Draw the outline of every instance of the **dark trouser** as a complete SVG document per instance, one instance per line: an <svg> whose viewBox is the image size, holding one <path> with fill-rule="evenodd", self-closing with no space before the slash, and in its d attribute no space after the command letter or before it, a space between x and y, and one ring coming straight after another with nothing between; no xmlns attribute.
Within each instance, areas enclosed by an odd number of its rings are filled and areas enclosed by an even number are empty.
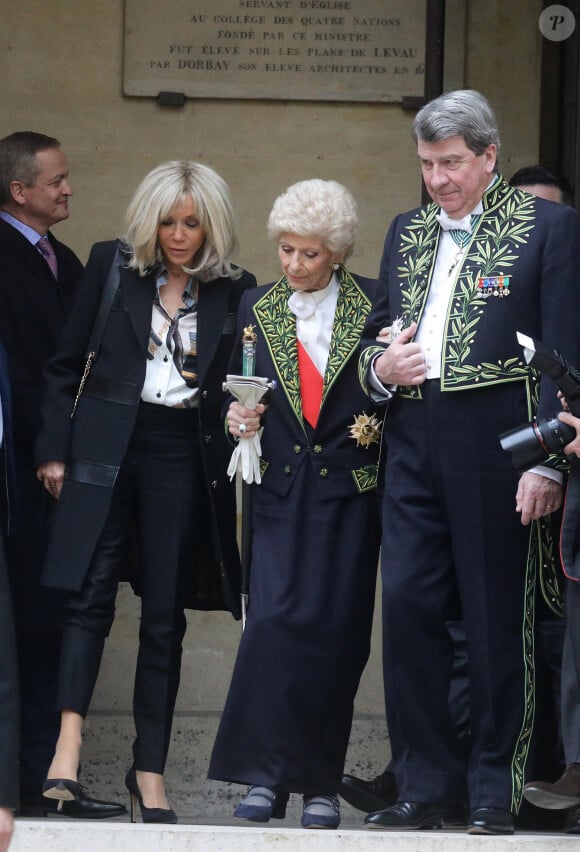
<svg viewBox="0 0 580 852"><path fill-rule="evenodd" d="M517 385L441 394L437 382L426 382L421 401L396 399L384 424L387 453L383 515L383 543L382 554L385 692L388 725L398 731L395 760L400 799L428 803L469 801L471 807L494 806L518 811L533 713L532 647L534 581L527 571L529 529L523 527L514 509L517 477L496 436L527 418L525 390ZM449 697L454 648L444 619L455 593L459 593L467 646L470 699L471 748L466 762L449 709Z"/></svg>
<svg viewBox="0 0 580 852"><path fill-rule="evenodd" d="M564 768L564 755L561 731L561 681L563 658L563 646L565 634L565 625L563 617L555 616L551 618L537 618L535 635L536 693L536 715L534 725L534 738L531 765L528 775L529 779L557 779Z"/></svg>
<svg viewBox="0 0 580 852"><path fill-rule="evenodd" d="M468 753L470 745L469 695L468 665L464 627L460 620L447 620L446 623L452 643L453 653L452 670L449 695L449 708L452 719L455 725L458 739L465 754ZM398 731L389 728L389 737L392 755L401 753L402 749L397 742ZM397 773L393 755L386 768L386 771Z"/></svg>
<svg viewBox="0 0 580 852"><path fill-rule="evenodd" d="M560 689L564 627L563 618L555 616L537 620L535 634L535 656L536 684L536 711L531 766L529 778L556 779L562 773L564 759L561 736L560 713ZM469 751L470 733L468 664L464 629L461 621L446 621L453 645L453 660L449 699L450 713L456 727L458 737L465 751ZM394 773L396 767L391 759L386 770ZM389 736L394 750L393 742L396 738L396 732L389 730ZM577 709L580 716L580 702Z"/></svg>
<svg viewBox="0 0 580 852"><path fill-rule="evenodd" d="M20 699L20 784L22 800L36 796L46 776L54 751L60 725L56 697L63 628L65 593L60 590L43 588L39 582L46 551L48 528L48 516L47 509L52 501L35 475L31 447L17 448L16 463L17 494L11 507L12 517L11 533L4 541L14 611Z"/></svg>
<svg viewBox="0 0 580 852"><path fill-rule="evenodd" d="M166 408L142 403L133 437L115 486L109 513L82 588L69 597L59 689L59 707L86 716L97 677L105 640L113 621L117 587L131 543L131 529L135 530L138 553L138 590L141 597L141 616L133 708L137 736L133 748L135 768L163 774L169 745L173 715L180 676L182 641L186 625L184 610L187 584L195 570L196 544L205 531L196 529L200 502L204 496L196 411Z"/></svg>

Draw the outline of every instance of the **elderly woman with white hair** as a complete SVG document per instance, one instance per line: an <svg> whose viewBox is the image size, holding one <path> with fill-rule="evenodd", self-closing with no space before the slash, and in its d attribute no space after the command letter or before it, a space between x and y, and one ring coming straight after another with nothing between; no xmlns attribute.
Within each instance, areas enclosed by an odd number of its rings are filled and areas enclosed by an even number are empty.
<svg viewBox="0 0 580 852"><path fill-rule="evenodd" d="M277 380L267 404L252 410L233 400L226 419L233 438L248 441L261 429L261 483L251 485L251 564L248 617L210 765L209 777L250 785L234 815L257 822L284 817L289 793L303 793L302 826L308 828L337 828L341 820L337 795L351 729L354 698L369 652L379 541L379 526L376 492L380 422L356 375L359 341L377 283L349 272L345 264L353 249L358 221L356 205L350 192L337 182L314 179L292 184L275 202L268 221L268 235L276 241L283 275L278 281L243 294L238 317L238 333L252 324L256 337L255 374ZM230 372L241 372L241 347L235 347Z"/></svg>
<svg viewBox="0 0 580 852"><path fill-rule="evenodd" d="M172 160L153 169L139 185L127 212L124 240L98 243L93 247L78 298L46 374L43 425L37 447L38 477L57 501L43 580L46 584L69 590L59 684L60 736L43 790L44 797L81 803L87 816L93 802L78 782L82 729L99 669L104 643L113 622L118 583L126 568L128 551L134 550L136 567L135 587L142 599L133 705L136 735L132 766L125 777L133 808L138 801L144 822L174 823L178 820L167 800L163 778L180 675L182 640L187 625L183 608L239 610L240 567L236 541L235 491L225 474L230 451L223 427L223 380L235 339L236 313L241 294L256 283L254 277L231 262L237 246L229 189L221 177L202 163ZM112 805L108 815L115 816L125 809ZM97 354L90 369L89 350Z"/></svg>

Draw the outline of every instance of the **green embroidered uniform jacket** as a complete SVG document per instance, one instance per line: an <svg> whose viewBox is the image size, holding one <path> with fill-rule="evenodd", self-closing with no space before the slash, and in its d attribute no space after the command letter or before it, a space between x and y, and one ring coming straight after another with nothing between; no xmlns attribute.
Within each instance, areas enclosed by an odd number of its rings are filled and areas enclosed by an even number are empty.
<svg viewBox="0 0 580 852"><path fill-rule="evenodd" d="M443 391L456 391L508 382L524 382L529 388L531 416L537 408L539 416L553 414L558 407L553 384L542 379L539 402L534 397L540 376L526 366L515 333L520 331L556 347L573 363L580 363L580 337L578 330L580 299L580 233L578 215L571 208L545 201L520 190L514 189L500 179L483 196L484 211L465 250L448 306L442 355L441 386ZM395 218L387 236L379 279L385 285L369 319L361 365L361 377L366 387L367 366L381 348L374 342L375 330L401 316L406 327L413 321L420 323L427 299L441 232L436 216L440 207L431 204ZM406 396L420 397L420 388L402 388L399 392Z"/></svg>
<svg viewBox="0 0 580 852"><path fill-rule="evenodd" d="M253 325L257 334L255 374L276 380L278 386L271 393L261 438L262 456L262 487L284 497L290 490L303 463L312 466L319 499L332 499L372 490L376 487L379 439L367 447L358 445L348 429L363 411L371 417L377 410L361 387L356 374L360 340L377 286L377 281L354 275L340 268L340 287L323 387L322 403L316 429L312 430L303 418L298 365L295 317L287 305L292 291L284 277L275 283L246 292L242 298L238 315L238 341L245 326ZM241 345L234 349L230 372L241 375Z"/></svg>

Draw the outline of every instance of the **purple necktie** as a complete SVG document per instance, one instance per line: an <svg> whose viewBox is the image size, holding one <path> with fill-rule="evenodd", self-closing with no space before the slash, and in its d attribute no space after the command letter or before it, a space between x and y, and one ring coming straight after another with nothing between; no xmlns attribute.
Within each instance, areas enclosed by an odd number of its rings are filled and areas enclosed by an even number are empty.
<svg viewBox="0 0 580 852"><path fill-rule="evenodd" d="M56 255L48 237L45 235L38 241L37 245L48 264L55 279L57 279L58 267Z"/></svg>

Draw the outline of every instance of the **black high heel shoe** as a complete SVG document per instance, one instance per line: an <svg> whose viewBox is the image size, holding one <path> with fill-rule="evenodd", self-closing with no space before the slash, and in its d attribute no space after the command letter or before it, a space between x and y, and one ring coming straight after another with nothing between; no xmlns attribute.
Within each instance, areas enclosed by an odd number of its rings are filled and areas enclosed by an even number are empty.
<svg viewBox="0 0 580 852"><path fill-rule="evenodd" d="M65 816L83 819L105 819L124 815L126 811L125 806L119 803L100 801L89 796L84 787L77 782L70 779L46 779L42 786L42 794L45 799L58 800L55 812ZM50 809L47 802L44 814L54 811L54 805Z"/></svg>
<svg viewBox="0 0 580 852"><path fill-rule="evenodd" d="M142 795L139 789L134 765L126 774L125 783L130 795L130 815L132 824L136 822L136 803L138 802L141 813L143 823L153 823L176 824L178 819L173 809L151 808L144 805Z"/></svg>

